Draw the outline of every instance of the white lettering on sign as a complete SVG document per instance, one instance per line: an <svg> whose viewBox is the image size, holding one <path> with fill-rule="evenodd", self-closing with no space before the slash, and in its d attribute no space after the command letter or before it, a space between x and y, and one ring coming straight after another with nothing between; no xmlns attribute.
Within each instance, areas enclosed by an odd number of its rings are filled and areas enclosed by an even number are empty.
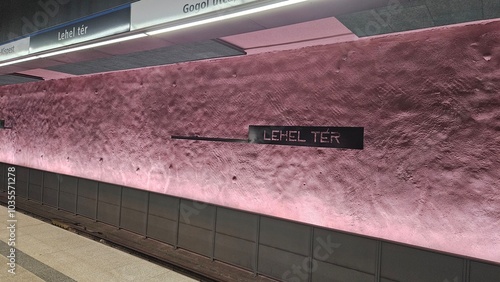
<svg viewBox="0 0 500 282"><path fill-rule="evenodd" d="M28 54L30 38L24 38L13 42L2 45L0 45L0 61L11 59L16 57L23 56Z"/></svg>
<svg viewBox="0 0 500 282"><path fill-rule="evenodd" d="M199 15L222 10L242 5L253 2L267 2L263 0L192 0L176 1L154 0L150 0L146 1L138 1L131 4L131 30L135 30L160 24L163 24Z"/></svg>
<svg viewBox="0 0 500 282"><path fill-rule="evenodd" d="M311 131L312 134L313 132L314 138L314 142L325 143L335 143L340 144L339 137L340 139L340 133L336 132L329 132L329 130L325 131L321 131L323 132L317 131Z"/></svg>
<svg viewBox="0 0 500 282"><path fill-rule="evenodd" d="M321 147L353 149L364 149L364 127L338 127L334 126L330 127L320 126L283 126L249 125L248 143L298 146Z"/></svg>
<svg viewBox="0 0 500 282"><path fill-rule="evenodd" d="M234 2L236 2L239 0L205 0L205 1L193 4L185 4L183 7L183 11L185 14L190 13L198 13L202 10L203 10L212 6L218 6L216 5L226 4Z"/></svg>
<svg viewBox="0 0 500 282"><path fill-rule="evenodd" d="M210 4L209 3L210 0L206 0L206 1L194 4L185 4L183 7L183 12L186 13L194 12L197 13L201 10L209 7Z"/></svg>
<svg viewBox="0 0 500 282"><path fill-rule="evenodd" d="M88 26L87 26L83 24L83 25L76 27L70 28L69 30L67 29L66 28L64 32L58 32L58 41L59 41L80 36L87 34L87 32Z"/></svg>
<svg viewBox="0 0 500 282"><path fill-rule="evenodd" d="M299 130L269 130L271 131L263 130L263 140L266 141L289 142L307 142L307 140L303 139L304 134ZM325 131L311 131L313 138L313 140L309 140L309 142L318 143L337 144L341 144L340 139L341 136L339 132L330 132L329 129Z"/></svg>
<svg viewBox="0 0 500 282"><path fill-rule="evenodd" d="M10 48L6 48L4 47L0 49L0 54L10 54L15 52L15 46L11 46Z"/></svg>
<svg viewBox="0 0 500 282"><path fill-rule="evenodd" d="M263 139L263 140L270 141L275 141L296 142L306 142L306 140L302 139L301 138L301 131L293 130L287 131L289 130L271 130L271 131L270 135L265 129L263 133L264 134Z"/></svg>

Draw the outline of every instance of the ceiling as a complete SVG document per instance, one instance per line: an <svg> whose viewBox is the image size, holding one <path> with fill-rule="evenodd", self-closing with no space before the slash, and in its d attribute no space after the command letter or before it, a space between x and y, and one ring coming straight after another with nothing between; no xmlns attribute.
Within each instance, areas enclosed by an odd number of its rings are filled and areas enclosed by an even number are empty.
<svg viewBox="0 0 500 282"><path fill-rule="evenodd" d="M427 28L496 18L500 18L500 0L395 0L392 4L377 8L338 16L337 18L348 28L360 37Z"/></svg>
<svg viewBox="0 0 500 282"><path fill-rule="evenodd" d="M0 67L0 85L8 85L97 73L199 60L237 56L256 53L298 48L306 46L356 40L362 37L413 30L466 22L500 18L500 0L480 0L476 1L464 0L368 0L312 0L306 2L270 11L178 31L80 51L3 67Z"/></svg>
<svg viewBox="0 0 500 282"><path fill-rule="evenodd" d="M206 40L208 41L197 42L180 45L174 45L150 50L118 55L97 59L72 63L63 64L50 67L46 69L74 75L80 75L111 71L121 70L160 65L213 58L236 56L246 54L243 50L219 40Z"/></svg>

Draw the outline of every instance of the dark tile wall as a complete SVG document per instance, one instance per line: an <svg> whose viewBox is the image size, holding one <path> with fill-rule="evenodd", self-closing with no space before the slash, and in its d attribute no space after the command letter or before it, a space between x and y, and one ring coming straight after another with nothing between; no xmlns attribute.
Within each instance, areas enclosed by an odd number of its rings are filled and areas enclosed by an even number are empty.
<svg viewBox="0 0 500 282"><path fill-rule="evenodd" d="M22 197L116 226L226 263L252 271L258 274L284 281L374 281L391 282L395 281L478 282L497 282L500 275L500 266L383 241L250 213L136 189L16 166L15 170L16 182L16 196ZM0 192L7 193L8 164L0 163Z"/></svg>

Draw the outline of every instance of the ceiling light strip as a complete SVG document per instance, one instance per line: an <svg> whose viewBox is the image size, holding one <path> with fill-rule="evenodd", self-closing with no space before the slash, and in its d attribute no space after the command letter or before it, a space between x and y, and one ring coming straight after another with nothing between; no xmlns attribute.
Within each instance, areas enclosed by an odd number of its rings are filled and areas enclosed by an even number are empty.
<svg viewBox="0 0 500 282"><path fill-rule="evenodd" d="M0 67L16 64L32 60L39 58L36 56L31 56L33 57L29 57L8 62L4 63L0 63Z"/></svg>
<svg viewBox="0 0 500 282"><path fill-rule="evenodd" d="M274 9L291 5L310 0L289 0L281 2L263 6L250 9L229 14L192 22L178 25L144 33L137 34L89 44L71 48L56 51L12 61L4 63L0 63L0 67L16 64L40 58L45 58L58 55L89 49L112 44L140 38L150 35L155 35L201 25L225 20Z"/></svg>
<svg viewBox="0 0 500 282"><path fill-rule="evenodd" d="M201 25L220 21L224 20L243 16L274 9L291 5L296 4L302 2L309 1L307 0L288 0L290 1L285 1L250 9L242 11L220 16L192 22L173 26L153 31L146 32L147 35L155 35L187 28Z"/></svg>

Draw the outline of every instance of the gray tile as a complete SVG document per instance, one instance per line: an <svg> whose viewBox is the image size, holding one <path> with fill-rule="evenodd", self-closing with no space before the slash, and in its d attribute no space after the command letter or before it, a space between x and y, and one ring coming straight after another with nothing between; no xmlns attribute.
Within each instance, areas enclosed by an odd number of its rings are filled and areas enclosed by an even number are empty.
<svg viewBox="0 0 500 282"><path fill-rule="evenodd" d="M314 235L314 239L313 254L315 259L322 261L356 270L374 274L375 273L378 244L378 242L374 240L327 230L323 229L315 228Z"/></svg>
<svg viewBox="0 0 500 282"><path fill-rule="evenodd" d="M68 193L64 192L61 191L59 195L59 208L63 209L64 210L75 213L76 211L76 196L73 194Z"/></svg>
<svg viewBox="0 0 500 282"><path fill-rule="evenodd" d="M137 189L127 188L128 187L123 187L122 198L122 206L131 209L142 212L146 213L148 197L149 192Z"/></svg>
<svg viewBox="0 0 500 282"><path fill-rule="evenodd" d="M254 270L254 264L256 253L256 243L217 233L216 235L215 246L215 257L216 259L224 262L242 267L250 270Z"/></svg>
<svg viewBox="0 0 500 282"><path fill-rule="evenodd" d="M121 213L122 211L121 218L120 227L134 232L140 234L145 235L146 229L146 213L137 211L137 210L122 207Z"/></svg>
<svg viewBox="0 0 500 282"><path fill-rule="evenodd" d="M179 247L189 250L202 255L208 256L212 256L213 246L213 235L212 231L197 227L181 223L179 226L179 237L178 241Z"/></svg>
<svg viewBox="0 0 500 282"><path fill-rule="evenodd" d="M46 281L53 281L55 282L62 281L66 282L77 281L52 268L36 259L26 254L22 251L18 249L16 252L16 256L17 258L16 263L35 275ZM0 241L0 249L1 253L8 253L9 247L4 241Z"/></svg>
<svg viewBox="0 0 500 282"><path fill-rule="evenodd" d="M149 213L153 215L177 221L179 204L179 199L172 197L155 193L151 193L149 200Z"/></svg>
<svg viewBox="0 0 500 282"><path fill-rule="evenodd" d="M28 182L29 174L29 169L24 167L16 167L16 181L21 181Z"/></svg>
<svg viewBox="0 0 500 282"><path fill-rule="evenodd" d="M33 282L45 282L44 280L38 277L21 266L17 265L16 269L15 276L12 274L5 271L0 272L0 281L17 281L22 282L26 281ZM6 265L8 261L5 257L0 257L0 262L2 265ZM15 278L12 277L14 276Z"/></svg>
<svg viewBox="0 0 500 282"><path fill-rule="evenodd" d="M196 281L191 278L184 276L182 276L174 272L170 271L163 273L159 275L148 278L148 282L192 282Z"/></svg>
<svg viewBox="0 0 500 282"><path fill-rule="evenodd" d="M304 225L283 220L265 217L261 217L260 234L260 244L278 248L306 256L311 252L311 227Z"/></svg>
<svg viewBox="0 0 500 282"><path fill-rule="evenodd" d="M351 281L362 282L371 282L375 281L375 276L370 274L365 273L351 269L342 267L335 265L318 261L313 265L312 274L312 282L321 282L325 281L334 282L347 282Z"/></svg>
<svg viewBox="0 0 500 282"><path fill-rule="evenodd" d="M414 282L425 281L446 281L444 280L454 281L455 277L458 277L458 282L462 282L463 272L463 259L425 251L410 248L388 243L382 243L381 276L385 278L400 281Z"/></svg>
<svg viewBox="0 0 500 282"><path fill-rule="evenodd" d="M74 177L70 176L63 175L59 175L58 177L60 182L60 191L63 192L69 193L76 194L77 192L78 179Z"/></svg>
<svg viewBox="0 0 500 282"><path fill-rule="evenodd" d="M24 181L23 181L16 179L16 183L14 187L15 187L16 191L16 195L22 197L27 198L28 196L28 182Z"/></svg>
<svg viewBox="0 0 500 282"><path fill-rule="evenodd" d="M190 200L186 200L182 199L179 210L180 214L179 218L180 222L191 225L211 230L214 228L215 206L206 204Z"/></svg>
<svg viewBox="0 0 500 282"><path fill-rule="evenodd" d="M256 241L256 233L258 221L258 216L253 214L238 211L219 207L217 209L217 224L216 228L217 232L252 241Z"/></svg>
<svg viewBox="0 0 500 282"><path fill-rule="evenodd" d="M44 172L44 187L48 187L57 190L59 186L59 177L57 174L48 172Z"/></svg>
<svg viewBox="0 0 500 282"><path fill-rule="evenodd" d="M17 262L15 279L7 275L7 271L0 273L0 281L138 281L195 281L157 265L75 234L27 216L19 212L17 216L20 224L17 235ZM5 217L7 212L6 208L0 206L0 216ZM0 263L5 264L8 259L0 255ZM6 253L4 249L0 241L0 253ZM0 237L4 237L6 230L0 230ZM25 260L28 256L32 260ZM58 271L63 275L58 275Z"/></svg>
<svg viewBox="0 0 500 282"><path fill-rule="evenodd" d="M498 282L500 278L500 266L498 265L494 265L476 262L471 262L470 269L470 282Z"/></svg>
<svg viewBox="0 0 500 282"><path fill-rule="evenodd" d="M302 256L277 249L261 245L259 248L258 272L280 280L290 281L308 281L308 269L303 268L309 266L310 259L304 256ZM297 280L297 274L293 274L298 271L294 269L300 269L299 280Z"/></svg>
<svg viewBox="0 0 500 282"><path fill-rule="evenodd" d="M157 276L165 272L164 269L153 264L141 264L139 268L137 264L129 264L127 265L121 266L110 271L111 274L117 277L121 277L126 278L122 280L134 281L133 280L137 281L137 277L141 277L140 281L149 281L149 278L152 277Z"/></svg>
<svg viewBox="0 0 500 282"><path fill-rule="evenodd" d="M30 182L31 184L35 184L41 186L42 184L43 176L43 172L38 170L32 169L31 169L29 174Z"/></svg>
<svg viewBox="0 0 500 282"><path fill-rule="evenodd" d="M85 197L79 196L77 202L77 213L92 219L96 219L96 207L97 203L95 199L90 199Z"/></svg>
<svg viewBox="0 0 500 282"><path fill-rule="evenodd" d="M148 223L147 236L158 240L166 243L174 245L176 243L177 231L177 222L154 215L150 214L148 219Z"/></svg>
<svg viewBox="0 0 500 282"><path fill-rule="evenodd" d="M41 186L39 185L29 184L28 193L29 199L41 203L42 198L41 200L42 195Z"/></svg>
<svg viewBox="0 0 500 282"><path fill-rule="evenodd" d="M1 180L0 187L0 191L7 191L7 166L3 166L5 165L2 163L0 163L0 182Z"/></svg>
<svg viewBox="0 0 500 282"><path fill-rule="evenodd" d="M117 205L99 201L98 203L97 216L97 220L113 225L119 227L120 207Z"/></svg>
<svg viewBox="0 0 500 282"><path fill-rule="evenodd" d="M91 199L97 199L97 182L95 181L84 179L79 179L78 184L78 195L81 196Z"/></svg>
<svg viewBox="0 0 500 282"><path fill-rule="evenodd" d="M57 207L57 203L58 191L54 189L46 187L43 190L43 203L50 206L55 207Z"/></svg>
<svg viewBox="0 0 500 282"><path fill-rule="evenodd" d="M120 205L121 197L121 186L119 186L111 184L103 183L99 183L99 197L98 195L99 202L105 202L110 204L119 205Z"/></svg>

